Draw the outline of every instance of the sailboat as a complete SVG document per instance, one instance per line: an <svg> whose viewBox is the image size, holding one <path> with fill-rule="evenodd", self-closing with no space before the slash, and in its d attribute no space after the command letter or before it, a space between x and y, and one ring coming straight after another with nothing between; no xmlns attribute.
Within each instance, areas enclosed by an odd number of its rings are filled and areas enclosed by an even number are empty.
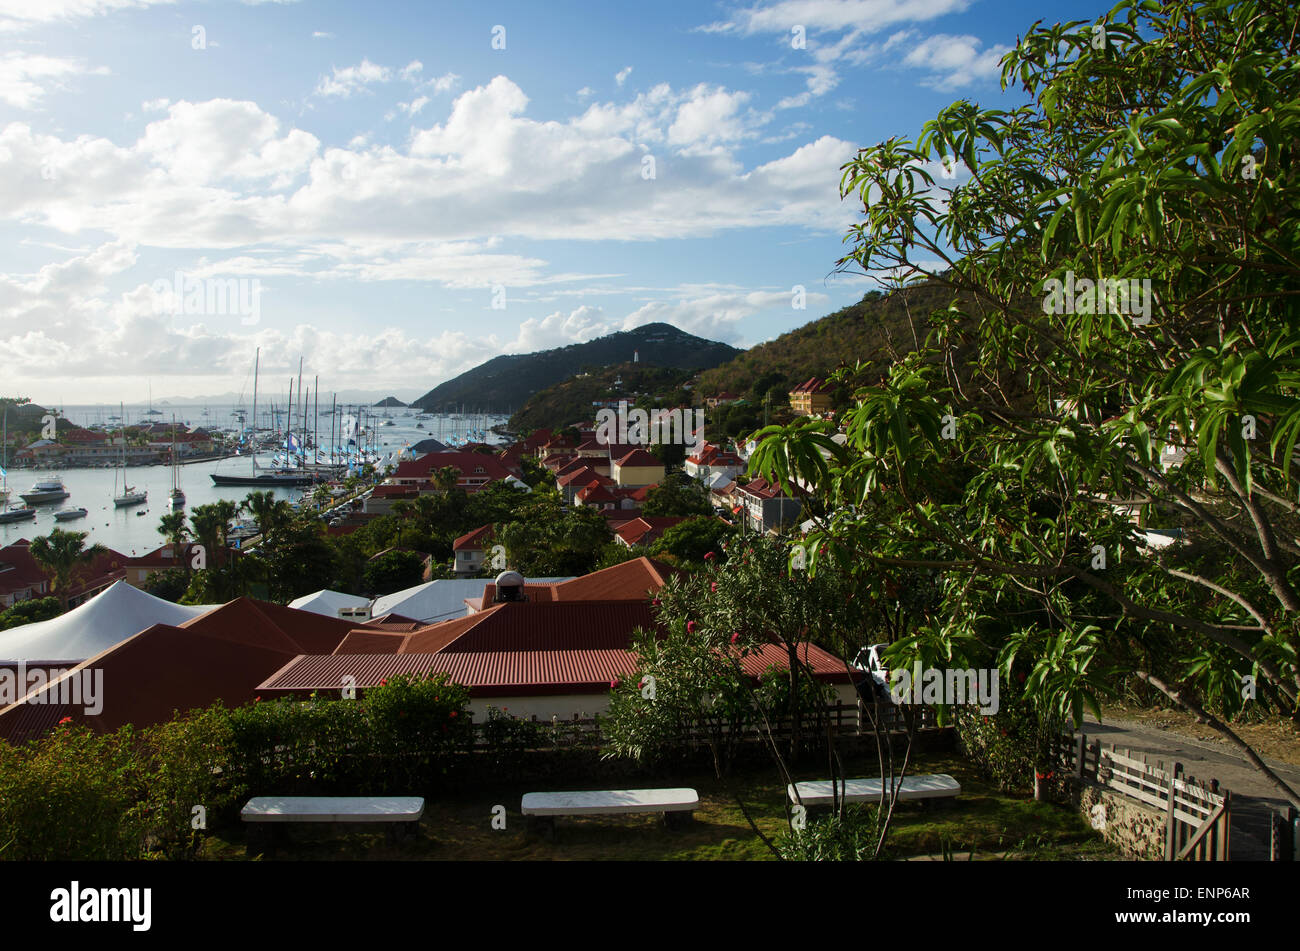
<svg viewBox="0 0 1300 951"><path fill-rule="evenodd" d="M261 471L257 463L255 441L258 376L260 360L260 347L255 356L253 411L254 424L251 433L249 454L252 460L253 473L249 476L236 476L211 473L210 476L216 486L293 487L309 485L318 480L315 474L299 470ZM286 422L286 456L289 445L291 422Z"/></svg>
<svg viewBox="0 0 1300 951"><path fill-rule="evenodd" d="M125 423L121 429L122 440L122 474L123 490L121 495L116 495L116 473L115 477L115 488L114 505L119 508L141 504L147 501L147 492L137 490L129 485L127 481L126 456L126 442Z"/></svg>
<svg viewBox="0 0 1300 951"><path fill-rule="evenodd" d="M179 465L177 453L176 426L175 418L173 415L172 426L173 443L172 450L172 487L169 497L169 505L174 510L184 507L186 500L184 493L180 487Z"/></svg>
<svg viewBox="0 0 1300 951"><path fill-rule="evenodd" d="M7 523L36 518L36 510L30 506L14 507L8 503L7 474L7 411L8 403L4 405L3 422L0 426L0 523Z"/></svg>

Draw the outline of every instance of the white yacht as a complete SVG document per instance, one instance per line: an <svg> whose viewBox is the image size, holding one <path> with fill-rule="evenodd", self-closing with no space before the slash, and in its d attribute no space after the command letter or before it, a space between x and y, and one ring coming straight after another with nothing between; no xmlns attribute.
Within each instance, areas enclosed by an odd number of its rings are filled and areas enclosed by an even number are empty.
<svg viewBox="0 0 1300 951"><path fill-rule="evenodd" d="M88 515L88 510L83 507L71 507L58 510L54 514L55 521L68 521L84 517Z"/></svg>
<svg viewBox="0 0 1300 951"><path fill-rule="evenodd" d="M61 479L56 477L37 481L29 491L19 495L28 504L37 504L61 501L68 498L70 494L66 489Z"/></svg>

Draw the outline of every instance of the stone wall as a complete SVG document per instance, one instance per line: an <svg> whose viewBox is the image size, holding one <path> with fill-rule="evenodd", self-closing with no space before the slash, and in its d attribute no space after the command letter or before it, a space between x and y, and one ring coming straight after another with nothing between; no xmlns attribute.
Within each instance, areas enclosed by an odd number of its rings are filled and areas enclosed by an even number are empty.
<svg viewBox="0 0 1300 951"><path fill-rule="evenodd" d="M1089 781L1075 784L1074 798L1085 820L1107 840L1118 847L1129 857L1142 860L1161 861L1164 857L1166 826L1166 817L1164 813L1112 790Z"/></svg>

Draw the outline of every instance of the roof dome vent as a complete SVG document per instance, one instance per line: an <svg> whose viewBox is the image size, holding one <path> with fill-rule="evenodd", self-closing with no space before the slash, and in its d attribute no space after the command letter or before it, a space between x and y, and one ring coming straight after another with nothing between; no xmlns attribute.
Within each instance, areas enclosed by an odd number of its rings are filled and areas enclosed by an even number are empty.
<svg viewBox="0 0 1300 951"><path fill-rule="evenodd" d="M499 603L506 602L520 602L526 600L523 592L525 581L523 577L518 571L508 570L500 573L495 580L496 592L495 601Z"/></svg>

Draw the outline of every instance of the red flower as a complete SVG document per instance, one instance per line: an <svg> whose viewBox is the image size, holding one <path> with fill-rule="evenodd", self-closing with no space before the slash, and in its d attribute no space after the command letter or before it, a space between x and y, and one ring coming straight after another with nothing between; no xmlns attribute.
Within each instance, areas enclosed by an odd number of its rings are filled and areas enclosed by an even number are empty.
<svg viewBox="0 0 1300 951"><path fill-rule="evenodd" d="M453 710L449 712L449 718L453 718L457 717L457 711Z"/></svg>
<svg viewBox="0 0 1300 951"><path fill-rule="evenodd" d="M730 639L733 644L739 640L740 636L739 632L734 632Z"/></svg>
<svg viewBox="0 0 1300 951"><path fill-rule="evenodd" d="M715 558L715 554L713 551L709 551L704 555L704 559L707 561L713 560Z"/></svg>
<svg viewBox="0 0 1300 951"><path fill-rule="evenodd" d="M66 716L59 721L59 725L64 725L62 724L68 723L72 721L72 717Z"/></svg>
<svg viewBox="0 0 1300 951"><path fill-rule="evenodd" d="M387 678L381 680L379 685L382 686L387 686L388 682Z"/></svg>
<svg viewBox="0 0 1300 951"><path fill-rule="evenodd" d="M718 589L718 586L716 582L712 582L711 585L711 591L716 593Z"/></svg>
<svg viewBox="0 0 1300 951"><path fill-rule="evenodd" d="M688 633L694 633L697 625L695 621L688 621L687 628Z"/></svg>
<svg viewBox="0 0 1300 951"><path fill-rule="evenodd" d="M260 696L256 696L254 702L260 702L261 698Z"/></svg>
<svg viewBox="0 0 1300 951"><path fill-rule="evenodd" d="M610 684L610 689L616 689L619 683L620 682L616 679L611 679Z"/></svg>

